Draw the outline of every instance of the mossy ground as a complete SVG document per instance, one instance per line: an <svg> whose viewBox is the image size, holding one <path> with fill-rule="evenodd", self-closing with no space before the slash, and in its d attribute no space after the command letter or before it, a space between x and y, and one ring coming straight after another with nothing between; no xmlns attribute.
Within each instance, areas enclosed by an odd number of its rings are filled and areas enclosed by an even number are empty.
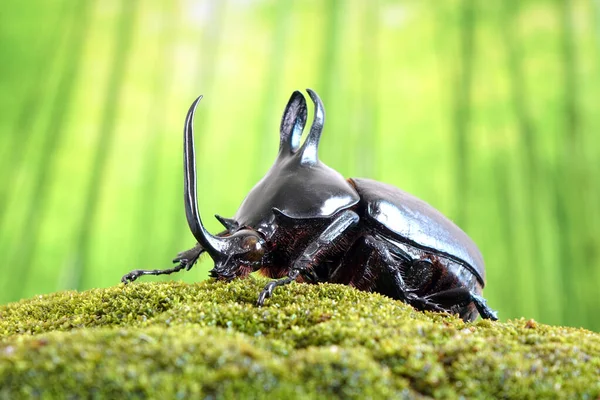
<svg viewBox="0 0 600 400"><path fill-rule="evenodd" d="M179 282L133 284L83 292L62 292L0 306L0 398L67 397L236 398L457 398L495 397L510 398L598 398L600 394L600 335L583 329L555 327L524 320L466 323L450 315L419 312L401 303L379 295L361 292L345 286L294 284L278 289L265 307L255 307L255 301L266 280L250 278L229 283L209 281L191 285Z"/></svg>

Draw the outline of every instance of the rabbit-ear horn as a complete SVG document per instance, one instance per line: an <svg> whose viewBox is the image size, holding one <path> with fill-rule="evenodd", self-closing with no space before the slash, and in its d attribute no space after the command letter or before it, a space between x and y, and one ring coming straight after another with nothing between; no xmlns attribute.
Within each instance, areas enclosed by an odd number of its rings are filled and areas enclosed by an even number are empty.
<svg viewBox="0 0 600 400"><path fill-rule="evenodd" d="M301 136L307 120L307 110L306 101L301 92L295 91L291 96L285 109L282 118L280 128L280 155L287 155L295 153L299 147Z"/></svg>
<svg viewBox="0 0 600 400"><path fill-rule="evenodd" d="M314 104L315 109L313 122L309 133L301 149L300 150L303 163L314 164L318 163L318 147L325 120L325 110L322 101L316 93L310 89L307 90Z"/></svg>

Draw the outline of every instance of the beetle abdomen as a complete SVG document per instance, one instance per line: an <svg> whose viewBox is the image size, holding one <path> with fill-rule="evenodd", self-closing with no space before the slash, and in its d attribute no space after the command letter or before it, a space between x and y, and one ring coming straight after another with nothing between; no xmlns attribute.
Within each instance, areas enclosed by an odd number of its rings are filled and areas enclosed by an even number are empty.
<svg viewBox="0 0 600 400"><path fill-rule="evenodd" d="M368 179L360 178L353 178L349 180L354 186L361 197L361 201L365 206L365 216L379 224L397 240L408 243L419 248L443 255L465 266L475 275L483 288L485 280L485 273L483 257L474 242L459 227L437 210L425 202L391 185Z"/></svg>

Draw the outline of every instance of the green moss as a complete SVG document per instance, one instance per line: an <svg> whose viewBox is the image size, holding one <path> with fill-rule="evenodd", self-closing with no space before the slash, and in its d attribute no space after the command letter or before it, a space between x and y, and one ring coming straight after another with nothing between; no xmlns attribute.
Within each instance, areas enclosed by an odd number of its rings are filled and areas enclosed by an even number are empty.
<svg viewBox="0 0 600 400"><path fill-rule="evenodd" d="M254 303L265 281L251 278L227 283L213 281L190 285L178 282L134 284L84 292L62 292L0 306L0 398L27 398L35 396L64 398L66 393L87 397L110 397L199 398L292 398L305 397L320 398L510 397L518 398L579 397L594 399L600 395L600 335L586 330L551 326L523 320L493 323L488 321L466 324L451 315L418 312L406 305L379 295L360 292L345 286L294 284L278 289L265 307L257 308Z"/></svg>

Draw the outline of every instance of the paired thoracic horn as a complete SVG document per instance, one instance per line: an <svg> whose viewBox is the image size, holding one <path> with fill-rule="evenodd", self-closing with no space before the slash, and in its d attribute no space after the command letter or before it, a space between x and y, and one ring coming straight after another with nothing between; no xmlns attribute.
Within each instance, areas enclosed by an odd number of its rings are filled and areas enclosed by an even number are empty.
<svg viewBox="0 0 600 400"><path fill-rule="evenodd" d="M325 119L324 108L320 98L314 91L307 89L315 107L313 123L304 143L300 148L300 141L307 119L307 105L304 97L298 90L293 93L287 105L282 118L280 129L280 144L279 157L286 157L290 155L299 156L302 164L316 164L318 160L318 147ZM227 237L212 236L203 226L197 204L197 195L193 121L196 108L203 96L199 96L192 104L187 114L184 129L184 191L186 218L191 231L196 239L215 261L227 256L230 245ZM218 217L222 224L224 219Z"/></svg>
<svg viewBox="0 0 600 400"><path fill-rule="evenodd" d="M299 146L302 133L306 123L307 115L307 108L305 99L301 92L297 91L294 91L289 100L282 117L280 128L280 153L282 154L295 153Z"/></svg>
<svg viewBox="0 0 600 400"><path fill-rule="evenodd" d="M307 89L315 108L313 123L302 147L298 150L301 136L305 126L307 118L307 108L305 98L299 91L295 91L290 98L283 115L280 128L280 156L286 156L292 154L297 154L301 157L301 162L307 164L316 164L318 161L318 147L325 119L325 111L321 100L317 94L310 89Z"/></svg>

